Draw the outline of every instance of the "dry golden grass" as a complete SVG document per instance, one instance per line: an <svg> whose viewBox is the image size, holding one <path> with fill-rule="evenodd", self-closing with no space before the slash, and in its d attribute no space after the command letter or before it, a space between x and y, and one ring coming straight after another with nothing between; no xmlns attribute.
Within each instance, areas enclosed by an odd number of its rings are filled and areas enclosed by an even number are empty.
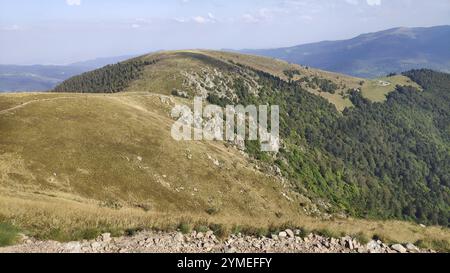
<svg viewBox="0 0 450 273"><path fill-rule="evenodd" d="M73 192L86 197L120 202L149 203L155 210L164 211L178 210L203 211L210 206L219 206L230 213L249 212L257 214L267 210L274 213L279 209L265 200L281 199L280 186L274 179L254 170L252 165L241 157L236 150L225 147L223 143L205 142L177 142L170 137L170 127L173 121L168 115L169 105L162 103L159 96L129 93L108 96L98 95L74 95L70 98L57 94L52 95L55 100L40 101L0 115L0 178L0 185L19 190L55 190L63 192ZM208 155L221 162L220 166L215 166ZM192 159L187 158L187 153L191 154Z"/></svg>
<svg viewBox="0 0 450 273"><path fill-rule="evenodd" d="M101 206L94 200L80 200L74 201L61 197L54 197L43 195L12 197L1 195L0 200L1 212L0 216L8 222L20 227L25 233L44 239L55 239L63 241L78 239L83 239L87 236L95 237L102 232L111 232L116 235L120 235L127 231L150 229L169 231L176 230L180 223L190 223L193 227L195 223L210 224L219 224L229 231L236 225L258 228L269 230L274 227L299 227L311 231L316 230L325 231L334 236L355 235L371 238L375 236L381 238L387 243L401 242L402 243L422 241L442 241L450 242L450 234L448 229L440 227L428 227L424 228L412 223L397 221L373 221L357 219L345 219L321 220L307 216L284 215L279 218L275 217L269 218L262 215L247 217L236 215L226 215L222 214L214 215L200 214L193 212L175 213L158 213L131 207L124 207L116 209Z"/></svg>
<svg viewBox="0 0 450 273"><path fill-rule="evenodd" d="M208 215L207 211L214 210L220 215L246 218L254 216L272 218L280 212L298 216L299 206L287 200L283 195L286 191L278 180L255 169L255 165L240 155L238 151L219 142L177 142L170 137L170 127L173 122L168 113L171 107L167 98L147 93L123 93L112 95L58 94L42 94L44 99L36 101L35 94L21 98L21 102L34 101L28 104L18 104L20 107L0 114L0 186L8 196L32 200L41 196L56 197L54 205L61 199L72 201L93 200L108 206L137 208L155 213ZM0 214L5 214L6 206L0 206ZM219 160L220 166L215 165L212 160ZM18 103L11 103L9 107L16 107ZM33 214L33 205L28 208Z"/></svg>

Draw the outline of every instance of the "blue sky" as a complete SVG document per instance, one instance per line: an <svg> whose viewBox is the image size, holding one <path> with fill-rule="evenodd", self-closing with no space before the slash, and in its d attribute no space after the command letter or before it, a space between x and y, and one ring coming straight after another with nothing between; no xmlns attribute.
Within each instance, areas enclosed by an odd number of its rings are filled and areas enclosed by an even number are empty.
<svg viewBox="0 0 450 273"><path fill-rule="evenodd" d="M61 64L101 57L146 53L162 49L205 48L219 49L224 48L264 48L288 46L317 41L349 38L362 33L371 32L399 26L414 27L415 26L450 25L450 0L268 0L78 0L0 0L0 63L21 64Z"/></svg>

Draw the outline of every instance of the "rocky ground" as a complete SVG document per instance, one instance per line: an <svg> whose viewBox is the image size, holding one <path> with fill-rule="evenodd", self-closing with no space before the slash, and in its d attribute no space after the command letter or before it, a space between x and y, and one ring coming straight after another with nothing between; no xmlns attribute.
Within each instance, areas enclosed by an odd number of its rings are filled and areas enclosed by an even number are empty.
<svg viewBox="0 0 450 273"><path fill-rule="evenodd" d="M241 235L232 235L226 239L220 240L210 231L203 233L194 232L184 235L178 232L169 233L157 232L141 232L129 237L111 238L110 234L106 233L99 236L96 240L64 243L52 241L39 241L32 238L24 237L21 244L4 248L0 248L0 252L42 253L206 253L210 252L217 253L245 253L249 252L260 253L405 253L434 252L430 250L421 250L412 244L400 245L402 244L389 245L373 240L366 244L362 244L349 236L341 238L328 238L312 234L302 238L295 234L300 234L300 231L285 230L269 238L265 237L261 238Z"/></svg>

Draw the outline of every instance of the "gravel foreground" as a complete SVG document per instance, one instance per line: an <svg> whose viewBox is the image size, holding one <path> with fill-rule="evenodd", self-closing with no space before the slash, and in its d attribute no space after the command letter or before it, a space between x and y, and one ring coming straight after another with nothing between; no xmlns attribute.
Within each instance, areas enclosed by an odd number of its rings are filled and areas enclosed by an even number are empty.
<svg viewBox="0 0 450 273"><path fill-rule="evenodd" d="M363 245L350 236L339 238L328 238L313 234L303 238L296 235L299 231L286 230L269 238L265 237L261 238L257 237L240 235L232 235L221 241L210 231L203 233L194 231L187 235L177 232L170 233L158 232L141 232L129 237L112 238L109 233L102 234L96 240L64 243L52 241L40 241L24 236L21 244L7 247L0 248L0 253L434 253L434 251L419 249L412 244L399 244L389 245L373 240Z"/></svg>

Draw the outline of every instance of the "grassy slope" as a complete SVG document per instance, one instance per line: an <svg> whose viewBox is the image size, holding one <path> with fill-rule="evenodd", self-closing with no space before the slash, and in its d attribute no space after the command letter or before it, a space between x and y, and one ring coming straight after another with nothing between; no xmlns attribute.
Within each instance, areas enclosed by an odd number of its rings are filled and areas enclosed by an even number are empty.
<svg viewBox="0 0 450 273"><path fill-rule="evenodd" d="M112 95L51 94L36 94L26 95L6 94L0 96L2 110L17 106L14 110L0 112L0 199L15 198L18 202L7 202L8 206L0 206L0 215L19 222L23 218L15 214L21 206L19 200L26 200L31 203L45 196L50 203L77 202L95 207L131 208L152 213L184 213L201 217L208 217L208 211L239 219L254 217L265 219L276 218L275 214L296 218L301 215L296 198L291 196L297 202L289 202L282 193L290 194L287 189L283 189L279 181L256 170L255 165L240 155L237 150L225 147L223 143L205 142L176 142L170 136L170 127L173 121L167 113L171 107L163 97L147 94L127 93ZM214 164L213 159L219 160L220 166ZM31 205L38 210L39 206ZM43 100L35 100L41 96ZM33 210L25 213L33 214ZM16 206L13 210L6 209Z"/></svg>
<svg viewBox="0 0 450 273"><path fill-rule="evenodd" d="M143 58L163 58L156 65L146 67L144 78L134 82L127 92L113 95L84 94L0 94L0 221L11 222L28 232L42 237L64 240L85 237L79 230L121 230L139 227L167 228L186 218L221 223L229 227L234 223L262 226L287 222L312 229L327 228L336 233L354 234L363 231L368 237L377 234L399 242L413 242L420 239L450 240L450 235L447 229L437 227L421 228L414 224L395 221L338 220L334 221L322 221L305 215L299 204L304 202L276 179L255 170L255 166L237 151L220 143L202 142L185 143L173 141L169 134L172 122L167 113L172 106L159 96L148 92L169 94L173 88L182 88L184 78L178 71L196 70L205 65L204 60L175 52L147 56ZM222 60L233 60L284 77L282 72L288 64L278 60L267 66L265 58L253 57L242 60L242 56L209 51L203 53ZM348 79L344 76L304 68L305 73L319 73L323 76ZM220 161L220 167L214 165L208 155ZM350 78L349 82L359 85L359 79ZM292 203L283 196L283 192L292 198ZM13 107L19 107L10 111L6 110ZM137 94L136 90L147 92Z"/></svg>
<svg viewBox="0 0 450 273"><path fill-rule="evenodd" d="M318 89L304 88L312 93L323 97L335 105L340 112L346 107L350 107L353 105L346 95L348 89L360 88L366 98L375 101L382 101L388 93L394 91L397 84L402 85L416 85L405 77L401 76L371 80L352 77L346 75L329 72L293 64L280 60L264 57L219 51L199 50L185 50L181 51L170 51L147 55L140 57L147 61L158 60L157 64L147 66L145 70L144 75L141 79L134 81L128 89L128 91L145 91L165 94L169 95L173 89L184 90L186 89L184 72L200 72L202 68L220 69L220 65L203 60L205 56L228 65L233 65L237 63L272 74L285 80L289 80L283 72L287 70L296 70L300 71L300 75L295 75L292 80L298 80L302 77L316 77L329 80L335 83L339 86L338 90L333 94L322 92ZM385 87L379 87L379 80L384 80L393 84ZM364 81L363 85L359 84Z"/></svg>
<svg viewBox="0 0 450 273"><path fill-rule="evenodd" d="M53 100L38 101L1 115L0 148L1 186L12 192L37 192L72 193L87 198L129 204L149 205L152 210L163 211L195 211L201 213L214 205L230 214L270 214L289 207L288 202L283 202L277 182L253 170L250 164L237 155L237 151L225 148L224 144L201 142L189 143L175 142L170 136L170 126L172 121L168 116L169 105L163 104L158 96L129 93L125 95L52 95ZM222 162L219 167L214 165L208 154ZM266 197L272 200L280 200L276 206L265 202ZM192 154L192 159L188 159L187 153ZM3 95L1 99L12 95ZM21 100L28 100L22 96Z"/></svg>
<svg viewBox="0 0 450 273"><path fill-rule="evenodd" d="M314 229L327 229L335 233L357 234L362 231L368 237L377 234L393 241L412 242L422 239L450 240L450 235L446 229L435 227L423 229L414 224L395 221L370 221L349 219L343 220L323 221L304 215L299 205L300 201L277 181L255 170L254 165L234 150L219 143L179 143L172 141L168 134L171 121L167 113L170 106L162 102L159 96L139 93L123 93L114 95L48 94L5 94L0 97L3 106L6 101L9 107L25 105L17 109L0 113L0 220L5 220L38 237L65 240L84 238L102 231L118 231L136 228L173 228L181 221L205 221L221 223L230 228L234 224L262 227L289 222L293 225ZM221 167L214 166L207 154L221 161ZM295 202L290 202L282 196L283 191L292 197ZM211 215L205 212L211 207L219 211ZM192 161L187 158L187 148L192 156Z"/></svg>
<svg viewBox="0 0 450 273"><path fill-rule="evenodd" d="M412 86L420 90L422 89L418 84L412 81L408 78L404 76L400 75L395 75L397 76L385 77L376 79L365 82L361 89L362 91L362 95L372 101L377 102L385 101L388 94L394 90L397 85L406 86ZM389 83L389 85L385 85L382 83Z"/></svg>

